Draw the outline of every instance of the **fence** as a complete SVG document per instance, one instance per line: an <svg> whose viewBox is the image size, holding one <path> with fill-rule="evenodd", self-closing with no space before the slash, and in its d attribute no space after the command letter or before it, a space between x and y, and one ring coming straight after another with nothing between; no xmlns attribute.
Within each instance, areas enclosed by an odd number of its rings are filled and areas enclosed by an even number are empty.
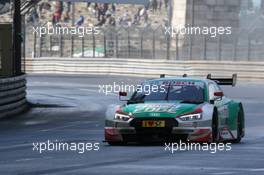
<svg viewBox="0 0 264 175"><path fill-rule="evenodd" d="M27 38L26 43L31 45L27 45L27 57L77 57L82 58L89 57L93 58L97 57L112 58L126 58L157 59L180 60L217 60L240 61L263 61L264 49L264 30L261 28L255 28L254 30L248 31L247 29L233 30L231 35L222 35L214 37L206 35L178 35L171 37L165 34L165 27L161 26L155 28L148 27L146 28L126 28L122 27L118 28L105 28L97 35L93 34L82 37L66 35L47 35L40 37L37 34L33 35L32 27L27 28Z"/></svg>

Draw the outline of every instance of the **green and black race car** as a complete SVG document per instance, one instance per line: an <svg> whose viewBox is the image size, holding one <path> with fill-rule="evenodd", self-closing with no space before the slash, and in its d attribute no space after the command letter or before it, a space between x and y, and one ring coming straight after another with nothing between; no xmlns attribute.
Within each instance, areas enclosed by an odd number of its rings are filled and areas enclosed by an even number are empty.
<svg viewBox="0 0 264 175"><path fill-rule="evenodd" d="M209 142L228 141L239 142L245 133L244 114L242 103L226 97L219 85L231 85L235 86L236 82L236 73L229 79L225 78L213 79L209 74L207 78L175 77L164 77L157 79L147 80L141 85L153 89L149 94L144 91L135 91L124 105L113 105L109 107L106 113L105 132L105 141L112 145L131 142L152 141L184 140L198 142ZM120 92L119 96L126 96L127 92Z"/></svg>

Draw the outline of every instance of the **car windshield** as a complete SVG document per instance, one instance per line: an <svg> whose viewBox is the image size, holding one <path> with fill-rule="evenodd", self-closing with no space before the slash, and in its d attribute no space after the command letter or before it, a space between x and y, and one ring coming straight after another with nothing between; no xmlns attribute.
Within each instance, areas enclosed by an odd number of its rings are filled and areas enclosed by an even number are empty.
<svg viewBox="0 0 264 175"><path fill-rule="evenodd" d="M154 84L146 84L142 86L144 86L143 91L138 90L134 93L129 101L129 103L143 103L146 101L162 101L166 100L171 101L181 101L184 103L200 103L204 102L204 86L205 86L203 82L189 82L183 81L185 82L172 81L174 82L159 83L158 85Z"/></svg>

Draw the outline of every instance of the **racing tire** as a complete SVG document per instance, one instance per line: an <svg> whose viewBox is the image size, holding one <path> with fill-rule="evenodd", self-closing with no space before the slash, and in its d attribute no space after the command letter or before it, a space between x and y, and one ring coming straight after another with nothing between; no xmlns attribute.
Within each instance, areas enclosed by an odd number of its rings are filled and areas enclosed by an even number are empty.
<svg viewBox="0 0 264 175"><path fill-rule="evenodd" d="M236 139L233 140L233 143L240 143L240 142L242 138L243 128L242 117L242 113L243 113L240 107L237 118L237 135Z"/></svg>
<svg viewBox="0 0 264 175"><path fill-rule="evenodd" d="M126 142L106 142L111 146L123 146L127 144Z"/></svg>
<svg viewBox="0 0 264 175"><path fill-rule="evenodd" d="M219 141L219 126L218 121L219 123L218 117L216 109L213 115L212 124L212 142L215 143Z"/></svg>

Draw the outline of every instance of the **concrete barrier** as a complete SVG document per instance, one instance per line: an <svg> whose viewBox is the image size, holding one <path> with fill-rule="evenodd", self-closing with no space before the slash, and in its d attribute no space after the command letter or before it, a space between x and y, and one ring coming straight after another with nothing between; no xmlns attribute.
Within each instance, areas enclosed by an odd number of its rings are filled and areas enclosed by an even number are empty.
<svg viewBox="0 0 264 175"><path fill-rule="evenodd" d="M213 76L230 77L233 73L237 73L239 80L254 81L264 81L264 62L245 62L223 61L183 61L165 60L131 59L125 59L117 58L119 59L107 58L35 58L33 59L27 59L26 64L26 69L28 73L37 73L60 74L84 74L119 75L132 76L153 77L157 77L161 74L165 74L169 76L180 76L184 74L187 74L191 76L205 76L209 73L212 73Z"/></svg>
<svg viewBox="0 0 264 175"><path fill-rule="evenodd" d="M28 106L27 107L26 94L26 82L25 75L21 75L21 76L0 79L0 118L1 118L18 114L24 111Z"/></svg>

